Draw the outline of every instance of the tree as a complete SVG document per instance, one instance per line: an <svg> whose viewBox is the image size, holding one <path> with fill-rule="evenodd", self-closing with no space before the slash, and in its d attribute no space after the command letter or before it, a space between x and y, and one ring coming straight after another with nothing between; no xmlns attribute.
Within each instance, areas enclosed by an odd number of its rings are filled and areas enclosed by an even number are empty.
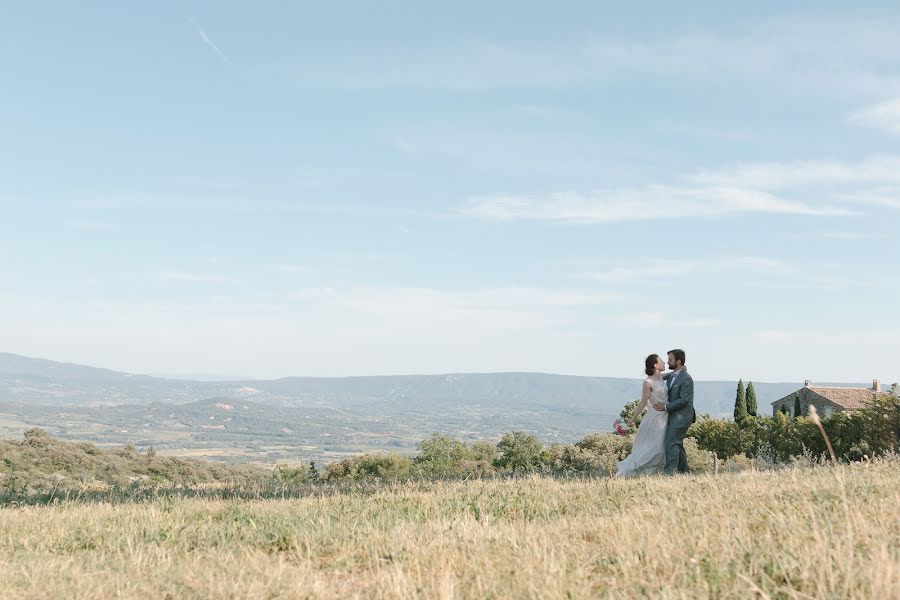
<svg viewBox="0 0 900 600"><path fill-rule="evenodd" d="M748 415L746 399L744 387L742 380L740 380L737 389L734 411L734 421L737 423L741 423Z"/></svg>
<svg viewBox="0 0 900 600"><path fill-rule="evenodd" d="M496 462L497 466L515 472L529 472L537 470L540 466L543 449L543 445L537 437L522 431L504 434L497 446L500 456Z"/></svg>
<svg viewBox="0 0 900 600"><path fill-rule="evenodd" d="M308 479L314 482L318 481L320 476L318 470L314 461L310 461L308 472Z"/></svg>
<svg viewBox="0 0 900 600"><path fill-rule="evenodd" d="M436 433L427 439L422 441L418 444L420 453L414 460L420 472L429 477L444 478L460 477L464 475L462 462L471 458L472 452L463 442L449 436Z"/></svg>
<svg viewBox="0 0 900 600"><path fill-rule="evenodd" d="M747 414L750 416L758 416L758 406L756 393L752 382L749 382L746 391L746 404Z"/></svg>
<svg viewBox="0 0 900 600"><path fill-rule="evenodd" d="M871 446L872 454L884 454L897 451L900 446L900 398L885 394L876 394L874 398L857 414L863 425L863 434Z"/></svg>
<svg viewBox="0 0 900 600"><path fill-rule="evenodd" d="M794 394L794 406L793 415L795 418L802 415L802 410L800 398L799 394Z"/></svg>

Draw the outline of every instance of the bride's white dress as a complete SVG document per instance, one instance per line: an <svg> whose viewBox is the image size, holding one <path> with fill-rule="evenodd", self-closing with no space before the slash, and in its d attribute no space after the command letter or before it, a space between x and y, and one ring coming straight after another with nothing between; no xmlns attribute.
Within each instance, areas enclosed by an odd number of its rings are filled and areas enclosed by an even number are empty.
<svg viewBox="0 0 900 600"><path fill-rule="evenodd" d="M661 472L665 465L665 454L664 441L668 418L668 413L664 411L659 411L652 407L652 402L667 402L667 389L665 381L648 378L651 388L650 399L647 410L641 422L635 437L631 454L618 464L617 471L618 476L627 476L642 473L656 473Z"/></svg>

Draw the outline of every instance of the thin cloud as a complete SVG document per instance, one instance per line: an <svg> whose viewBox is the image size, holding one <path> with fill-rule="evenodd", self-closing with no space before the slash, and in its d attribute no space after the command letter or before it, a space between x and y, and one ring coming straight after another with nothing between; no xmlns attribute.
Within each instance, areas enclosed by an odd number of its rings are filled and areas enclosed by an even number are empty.
<svg viewBox="0 0 900 600"><path fill-rule="evenodd" d="M723 323L721 319L714 318L691 318L685 319L678 315L658 312L617 315L614 319L615 324L628 328L651 329L704 329L720 327Z"/></svg>
<svg viewBox="0 0 900 600"><path fill-rule="evenodd" d="M850 114L849 117L850 122L866 127L879 130L892 134L900 134L900 98L894 98L894 99L863 108Z"/></svg>
<svg viewBox="0 0 900 600"><path fill-rule="evenodd" d="M818 216L845 216L853 213L849 210L833 206L818 206L784 199L764 191L731 187L679 187L656 185L643 188L616 189L585 194L574 192L562 192L540 197L501 195L473 198L462 212L469 216L497 220L527 220L584 223L611 223L633 221L666 220L690 217L719 217L749 213Z"/></svg>
<svg viewBox="0 0 900 600"><path fill-rule="evenodd" d="M158 276L160 280L174 282L201 283L233 283L234 279L213 275L189 272L173 270L166 270L160 272Z"/></svg>
<svg viewBox="0 0 900 600"><path fill-rule="evenodd" d="M483 40L452 40L426 47L415 53L388 51L363 56L334 55L318 61L285 60L262 67L264 73L287 80L300 87L320 87L346 89L393 88L468 91L510 88L562 89L597 82L610 82L633 75L714 81L741 79L784 89L815 91L832 95L852 95L900 91L900 78L877 67L883 61L893 61L900 49L893 23L884 21L808 20L780 19L746 26L728 34L690 34L634 40L611 36L585 38L536 46L505 45Z"/></svg>
<svg viewBox="0 0 900 600"><path fill-rule="evenodd" d="M668 280L678 277L700 273L705 274L740 271L764 272L769 273L786 271L787 267L782 260L748 256L707 260L683 260L679 261L665 260L648 261L642 264L627 267L619 266L600 271L584 272L575 275L575 278L613 284L629 284Z"/></svg>
<svg viewBox="0 0 900 600"><path fill-rule="evenodd" d="M107 222L88 219L75 219L71 220L65 221L64 226L68 229L84 231L96 231L109 230L115 228L115 224Z"/></svg>
<svg viewBox="0 0 900 600"><path fill-rule="evenodd" d="M862 186L882 184L900 184L900 156L889 155L871 157L853 162L820 161L758 162L727 169L701 171L688 179L698 184L713 186L734 186L743 188L767 190L782 190L791 188L840 185L847 186Z"/></svg>
<svg viewBox="0 0 900 600"><path fill-rule="evenodd" d="M290 264L282 264L275 266L277 270L284 273L307 273L312 270L302 265Z"/></svg>

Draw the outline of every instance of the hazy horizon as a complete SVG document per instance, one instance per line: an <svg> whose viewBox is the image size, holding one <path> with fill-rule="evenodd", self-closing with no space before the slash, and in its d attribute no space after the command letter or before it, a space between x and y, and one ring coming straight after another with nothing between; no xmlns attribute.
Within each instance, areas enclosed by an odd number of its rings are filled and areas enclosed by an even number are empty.
<svg viewBox="0 0 900 600"><path fill-rule="evenodd" d="M80 363L73 361L59 360L42 356L26 356L11 352L0 351L0 353L27 359L32 359L92 368L109 370L128 375L136 375L164 379L210 383L247 382L258 381L262 382L288 378L333 379L343 379L373 377L434 377L464 375L492 375L515 374L538 375L569 377L582 377L606 379L632 379L639 382L645 375L625 375L619 376L600 373L585 375L579 375L538 371L492 371L470 372L431 372L386 373L375 375L350 374L327 376L319 376L296 373L270 378L262 378L232 375L225 373L157 373L142 371L118 371L101 365ZM817 385L849 385L866 387L872 385L873 381L829 381L813 381ZM741 377L745 384L751 381L761 384L784 384L803 383L798 380L770 381L759 379L755 380ZM711 383L731 382L731 379L697 379L704 382ZM892 383L884 380L879 380L885 390L889 390Z"/></svg>

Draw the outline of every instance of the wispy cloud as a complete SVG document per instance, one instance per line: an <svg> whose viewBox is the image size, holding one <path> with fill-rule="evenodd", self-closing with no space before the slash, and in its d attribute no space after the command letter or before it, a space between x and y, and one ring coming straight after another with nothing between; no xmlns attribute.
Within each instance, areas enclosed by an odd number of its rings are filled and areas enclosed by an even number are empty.
<svg viewBox="0 0 900 600"><path fill-rule="evenodd" d="M614 320L617 325L630 328L666 330L664 329L706 329L719 327L723 324L722 320L717 318L684 318L677 314L668 314L661 312L648 312L616 316Z"/></svg>
<svg viewBox="0 0 900 600"><path fill-rule="evenodd" d="M68 229L86 231L98 231L114 229L116 225L112 223L108 222L90 219L73 219L64 222L64 226Z"/></svg>
<svg viewBox="0 0 900 600"><path fill-rule="evenodd" d="M581 223L612 223L630 221L674 219L688 217L721 217L738 214L765 214L828 217L858 215L864 205L900 208L900 156L887 155L846 162L830 161L798 161L749 163L730 168L706 169L682 177L673 184L618 188L587 193L568 191L539 196L501 194L473 197L460 212L473 217L498 220L527 220Z"/></svg>
<svg viewBox="0 0 900 600"><path fill-rule="evenodd" d="M900 97L863 108L850 114L848 119L853 123L892 134L900 134Z"/></svg>
<svg viewBox="0 0 900 600"><path fill-rule="evenodd" d="M583 272L576 275L576 278L614 284L646 283L656 281L667 281L677 277L701 273L706 274L741 271L741 272L754 271L770 273L784 271L787 267L782 260L759 257L747 256L704 260L665 260L647 261L636 266L619 266L604 270Z"/></svg>
<svg viewBox="0 0 900 600"><path fill-rule="evenodd" d="M275 267L278 271L285 273L307 273L311 271L311 269L307 267L302 265L292 264L282 264Z"/></svg>
<svg viewBox="0 0 900 600"><path fill-rule="evenodd" d="M864 204L900 209L900 186L895 187L889 186L883 186L852 192L839 194L839 197L848 201Z"/></svg>
<svg viewBox="0 0 900 600"><path fill-rule="evenodd" d="M215 275L198 273L173 270L164 270L159 273L158 278L163 281L195 283L232 283L236 281L232 278Z"/></svg>
<svg viewBox="0 0 900 600"><path fill-rule="evenodd" d="M499 195L473 198L461 212L474 217L501 220L537 220L580 223L610 223L630 221L675 219L687 217L718 217L736 214L755 213L818 216L839 216L852 214L852 211L831 205L819 206L784 199L764 191L721 186L697 187L682 187L655 185L642 188L625 188L583 194L576 192L563 192L534 197L510 195Z"/></svg>
<svg viewBox="0 0 900 600"><path fill-rule="evenodd" d="M852 231L828 231L820 234L823 238L831 240L859 241L864 240L882 239L884 236L881 234L868 232Z"/></svg>
<svg viewBox="0 0 900 600"><path fill-rule="evenodd" d="M612 36L590 37L532 47L469 39L437 41L415 53L383 51L362 57L336 54L320 61L288 60L267 66L262 70L303 87L368 88L415 88L469 91L503 88L564 88L636 75L669 78L758 81L787 90L817 90L827 94L861 95L900 89L900 78L877 66L879 62L894 60L900 50L893 22L779 19L749 25L730 34L687 34L646 39L625 39Z"/></svg>
<svg viewBox="0 0 900 600"><path fill-rule="evenodd" d="M863 346L871 344L882 344L896 341L898 332L886 329L884 330L830 331L826 333L784 329L768 329L745 335L741 339L750 342L773 343L804 343L811 346L843 347L849 345L858 345Z"/></svg>
<svg viewBox="0 0 900 600"><path fill-rule="evenodd" d="M739 256L716 258L672 261L668 260L656 260L639 262L635 265L619 266L593 271L584 271L574 274L573 278L601 283L608 287L638 285L645 286L670 286L675 279L714 281L723 285L740 285L744 287L771 289L786 289L807 288L831 290L874 287L874 282L858 278L848 278L846 265L804 265L792 264L780 259L755 256Z"/></svg>
<svg viewBox="0 0 900 600"><path fill-rule="evenodd" d="M715 186L733 186L750 189L779 190L810 186L842 185L847 186L858 186L891 183L900 184L900 156L887 155L846 162L813 160L807 161L768 162L751 163L727 169L703 170L688 178L699 184Z"/></svg>

